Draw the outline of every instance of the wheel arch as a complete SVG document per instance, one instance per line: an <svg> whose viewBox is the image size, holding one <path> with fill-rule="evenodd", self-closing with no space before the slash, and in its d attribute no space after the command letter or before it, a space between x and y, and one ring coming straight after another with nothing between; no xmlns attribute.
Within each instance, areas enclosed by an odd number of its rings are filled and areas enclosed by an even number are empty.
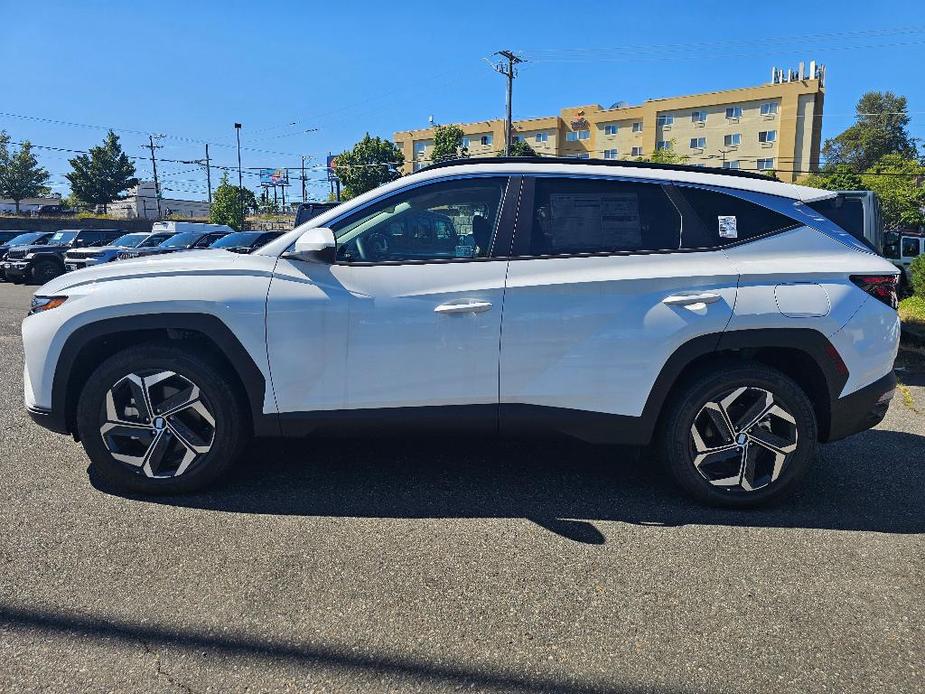
<svg viewBox="0 0 925 694"><path fill-rule="evenodd" d="M832 404L839 396L848 378L848 371L831 342L819 331L809 328L767 328L724 332L697 337L680 346L665 363L651 390L643 411L642 420L646 423L647 439L651 439L658 426L673 393L677 392L696 374L706 369L727 367L731 360L751 360L779 370L797 383L811 400L817 419L820 441L828 440L831 430Z"/></svg>
<svg viewBox="0 0 925 694"><path fill-rule="evenodd" d="M78 399L87 380L93 371L104 359L132 345L164 340L180 343L190 341L199 350L205 350L224 366L244 395L255 435L278 435L278 423L275 415L263 415L263 405L267 384L264 376L250 355L226 324L211 314L184 313L121 317L100 320L78 328L66 340L59 357L52 386L52 411L58 420L59 430L76 435L76 412Z"/></svg>

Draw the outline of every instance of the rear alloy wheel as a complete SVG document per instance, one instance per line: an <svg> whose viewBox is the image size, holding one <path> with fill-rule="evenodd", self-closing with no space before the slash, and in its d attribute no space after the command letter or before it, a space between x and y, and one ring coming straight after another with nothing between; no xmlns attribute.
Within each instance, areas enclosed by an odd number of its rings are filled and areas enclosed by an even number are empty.
<svg viewBox="0 0 925 694"><path fill-rule="evenodd" d="M110 486L150 494L189 492L206 486L228 468L245 443L247 426L242 396L229 384L229 379L214 363L167 343L129 348L105 361L90 378L78 403L77 422L81 440L91 460L94 471Z"/></svg>
<svg viewBox="0 0 925 694"><path fill-rule="evenodd" d="M817 433L815 415L811 403L804 392L788 377L761 364L736 366L729 370L702 374L681 391L676 402L667 415L661 441L662 454L676 481L694 496L709 503L740 507L758 505L785 494L805 471L814 456Z"/></svg>

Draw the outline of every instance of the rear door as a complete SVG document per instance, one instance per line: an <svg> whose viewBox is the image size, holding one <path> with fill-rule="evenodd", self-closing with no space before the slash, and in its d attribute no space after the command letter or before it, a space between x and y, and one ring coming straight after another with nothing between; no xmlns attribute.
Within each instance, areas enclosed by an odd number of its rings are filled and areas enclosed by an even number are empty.
<svg viewBox="0 0 925 694"><path fill-rule="evenodd" d="M691 236L690 243L703 250L686 249L682 237L682 216L674 189L659 184L600 178L539 177L526 180L506 285L501 360L500 389L502 430L515 431L545 421L590 440L605 440L618 432L590 429L581 422L603 421L606 430L609 418L581 418L582 413L640 417L652 386L666 360L679 346L695 337L721 333L730 319L736 296L737 273L721 249L710 248L709 241Z"/></svg>

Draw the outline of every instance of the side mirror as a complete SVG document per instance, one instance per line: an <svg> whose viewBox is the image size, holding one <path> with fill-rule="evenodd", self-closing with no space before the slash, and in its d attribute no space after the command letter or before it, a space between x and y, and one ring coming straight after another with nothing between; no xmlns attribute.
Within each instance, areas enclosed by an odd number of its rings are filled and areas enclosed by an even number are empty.
<svg viewBox="0 0 925 694"><path fill-rule="evenodd" d="M292 252L288 253L286 257L309 261L333 263L335 258L336 240L333 232L330 228L318 227L307 230L296 240Z"/></svg>

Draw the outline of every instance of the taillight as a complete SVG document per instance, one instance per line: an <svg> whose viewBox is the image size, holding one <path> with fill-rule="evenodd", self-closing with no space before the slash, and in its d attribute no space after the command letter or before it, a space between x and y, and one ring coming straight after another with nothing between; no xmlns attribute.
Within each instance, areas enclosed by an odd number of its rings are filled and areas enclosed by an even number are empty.
<svg viewBox="0 0 925 694"><path fill-rule="evenodd" d="M898 306L898 298L897 291L898 275L852 275L850 279L855 284L867 293L895 310Z"/></svg>

